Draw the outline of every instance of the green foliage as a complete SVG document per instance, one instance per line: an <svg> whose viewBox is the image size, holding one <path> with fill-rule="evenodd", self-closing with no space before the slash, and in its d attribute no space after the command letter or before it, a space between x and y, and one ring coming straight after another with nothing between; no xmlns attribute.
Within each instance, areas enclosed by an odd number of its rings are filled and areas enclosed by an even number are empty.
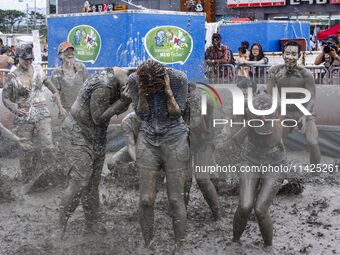
<svg viewBox="0 0 340 255"><path fill-rule="evenodd" d="M34 29L34 13L33 11L28 14L28 15L25 13L21 11L15 10L1 10L0 8L0 31L4 33L10 33L31 32L32 29ZM43 14L37 12L35 16L35 28L43 31L46 30L45 17Z"/></svg>

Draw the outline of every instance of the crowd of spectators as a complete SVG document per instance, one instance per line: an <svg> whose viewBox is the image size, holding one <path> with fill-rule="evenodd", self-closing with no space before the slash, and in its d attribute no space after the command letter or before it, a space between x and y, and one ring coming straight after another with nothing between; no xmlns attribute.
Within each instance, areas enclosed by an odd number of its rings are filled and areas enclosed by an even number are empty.
<svg viewBox="0 0 340 255"><path fill-rule="evenodd" d="M15 54L15 47L11 47L4 45L3 41L0 37L0 69L6 69L10 70L14 64ZM0 70L0 88L4 87L3 86L4 80L4 72Z"/></svg>
<svg viewBox="0 0 340 255"><path fill-rule="evenodd" d="M314 62L315 65L319 65L323 64L327 71L329 75L329 79L328 83L339 83L339 75L338 70L334 70L334 68L339 68L340 66L340 46L339 39L336 35L331 35L325 40L321 42L322 47L322 51L321 52L316 58Z"/></svg>
<svg viewBox="0 0 340 255"><path fill-rule="evenodd" d="M259 83L265 83L266 67L269 63L269 59L264 55L263 46L259 43L253 43L249 49L249 41L242 41L237 53L235 56L231 49L226 45L222 43L222 38L220 34L214 33L212 37L212 45L206 49L205 56L205 74L207 79L211 82L228 82L235 78L238 80L245 78L250 78ZM340 33L337 35L330 35L324 40L320 42L321 47L320 52L315 59L314 65L323 65L326 71L320 72L320 76L324 83L335 84L339 84L340 80L340 74L338 68L340 68Z"/></svg>
<svg viewBox="0 0 340 255"><path fill-rule="evenodd" d="M232 51L227 45L223 45L221 35L218 33L214 33L212 37L212 46L208 47L205 53L205 74L209 81L214 82L218 82L222 80L227 81L233 79L234 74L233 69L230 65L237 66L236 78L239 80L245 78L253 78L258 79L258 82L263 82L264 76L264 69L259 67L259 65L268 65L268 58L264 56L264 53L261 44L255 43L251 46L249 51L249 45L250 45L248 41L242 41L237 54L236 61Z"/></svg>

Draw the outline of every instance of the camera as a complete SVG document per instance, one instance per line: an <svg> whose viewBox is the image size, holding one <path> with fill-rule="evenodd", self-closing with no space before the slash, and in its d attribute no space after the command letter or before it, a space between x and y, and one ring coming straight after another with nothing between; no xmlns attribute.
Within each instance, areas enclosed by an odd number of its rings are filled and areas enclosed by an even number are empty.
<svg viewBox="0 0 340 255"><path fill-rule="evenodd" d="M330 53L331 49L335 49L333 50L337 51L337 47L336 44L335 44L332 42L326 42L326 44L323 49L324 53Z"/></svg>

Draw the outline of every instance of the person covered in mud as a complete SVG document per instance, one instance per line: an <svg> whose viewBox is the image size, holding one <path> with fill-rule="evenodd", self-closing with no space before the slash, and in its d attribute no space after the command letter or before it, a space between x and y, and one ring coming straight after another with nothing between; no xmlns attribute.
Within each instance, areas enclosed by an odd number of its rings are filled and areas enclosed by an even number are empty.
<svg viewBox="0 0 340 255"><path fill-rule="evenodd" d="M9 130L2 124L0 122L0 137L2 136L17 143L23 150L27 150L31 149L31 145L32 146L30 142L25 139L27 138L20 138L14 134Z"/></svg>
<svg viewBox="0 0 340 255"><path fill-rule="evenodd" d="M294 105L287 105L287 113L284 119L291 119L296 120L301 131L305 135L310 151L310 163L315 164L320 163L321 158L321 154L319 146L318 132L315 121L315 116L313 110L315 102L315 84L313 76L310 71L299 65L296 64L301 54L300 45L293 41L288 41L283 48L283 58L286 64L276 65L269 69L269 77L267 85L269 93L272 94L272 88L277 87L281 94L281 88L287 87L296 88L303 88L309 90L311 94L311 98L309 102L304 105L306 108L312 115L306 116ZM286 98L300 98L302 94L298 93L289 93ZM293 128L287 128L284 133L288 133L292 132Z"/></svg>
<svg viewBox="0 0 340 255"><path fill-rule="evenodd" d="M189 132L190 150L194 164L202 169L207 166L215 165L214 150L215 152L214 139L213 116L213 105L209 100L207 103L207 115L201 115L201 94L194 83L189 83L189 90L187 102L186 113L184 116L185 121L189 128ZM211 177L213 177L208 171L194 171L195 178L199 188L202 193L212 212L213 219L217 222L220 218L220 215L218 197L216 189ZM185 189L185 202L188 206L190 192L192 181L192 169L190 163L188 171L189 171Z"/></svg>
<svg viewBox="0 0 340 255"><path fill-rule="evenodd" d="M134 111L130 113L122 120L121 124L121 128L125 139L126 145L116 153L115 153L111 159L108 163L108 167L110 171L114 171L118 163L122 162L127 163L136 161L136 144L138 136L140 126L141 122L139 118Z"/></svg>
<svg viewBox="0 0 340 255"><path fill-rule="evenodd" d="M104 72L95 75L86 80L76 100L72 106L69 114L64 121L61 128L63 136L63 143L68 165L67 169L69 180L68 186L62 196L60 206L58 229L54 237L55 241L62 239L65 233L68 220L79 204L81 200L84 211L86 223L85 228L85 233L101 234L105 233L105 226L101 219L99 199L99 187L105 155L107 128L112 116L121 114L127 110L130 104L131 100L128 96L128 87L124 86L128 80L129 71L116 67L108 69Z"/></svg>
<svg viewBox="0 0 340 255"><path fill-rule="evenodd" d="M6 79L2 95L3 103L15 116L14 123L16 127L16 134L32 143L34 133L36 133L40 141L39 154L40 170L37 171L37 160L32 159L33 150L25 148L20 158L20 166L24 183L28 184L27 188L22 189L24 193L27 193L32 185L31 181L35 181L43 169L49 169L53 166L52 162L54 157L52 151L54 147L52 139L51 124L51 117L43 90L43 84L52 92L61 115L65 115L66 112L61 103L57 89L53 85L51 81L46 77L41 65L32 64L33 58L32 45L23 45L21 48L17 49L19 57L19 67L9 74Z"/></svg>
<svg viewBox="0 0 340 255"><path fill-rule="evenodd" d="M281 185L282 180L277 173L265 173L260 170L258 171L241 173L240 179L239 196L239 204L234 216L233 225L233 242L239 242L242 234L246 227L249 216L253 209L257 218L265 246L271 246L273 237L273 229L271 217L269 213L269 208L273 200ZM238 143L243 143L244 139L245 141L241 156L242 160L249 166L262 166L286 164L286 158L285 151L282 146L282 127L280 122L275 122L274 126L268 119L281 119L277 109L273 114L264 116L258 116L248 112L245 119L259 119L263 121L263 124L253 125L254 127L247 125L243 127L233 136L233 140ZM260 110L266 110L271 108L272 101L272 97L263 90L259 94L254 97L253 102L254 108Z"/></svg>
<svg viewBox="0 0 340 255"><path fill-rule="evenodd" d="M139 170L140 178L140 222L147 252L151 250L151 246L154 236L154 206L157 190L157 181L161 173L161 168L165 172L167 183L167 189L170 213L173 218L173 225L176 245L174 251L175 254L181 252L185 237L186 223L186 210L184 200L184 187L185 179L189 157L188 134L187 127L183 120L182 115L185 109L188 88L185 74L172 68L167 68L161 64L155 61L150 59L139 65L136 72L129 77L129 85L130 93L136 114L141 120L140 132L137 139L136 152L136 164Z"/></svg>
<svg viewBox="0 0 340 255"><path fill-rule="evenodd" d="M55 86L58 90L60 95L61 102L65 109L69 112L73 103L76 100L77 96L85 81L88 77L88 73L84 64L75 61L74 56L74 48L71 43L66 41L61 43L58 48L58 55L61 60L62 64L53 70L51 79Z"/></svg>

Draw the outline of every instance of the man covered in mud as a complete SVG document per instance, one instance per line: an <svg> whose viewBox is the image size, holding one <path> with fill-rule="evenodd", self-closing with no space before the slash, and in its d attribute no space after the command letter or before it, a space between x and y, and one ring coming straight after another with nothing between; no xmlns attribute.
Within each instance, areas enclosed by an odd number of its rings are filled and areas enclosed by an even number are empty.
<svg viewBox="0 0 340 255"><path fill-rule="evenodd" d="M79 92L88 76L88 74L85 65L79 62L75 62L74 55L74 48L70 42L62 42L58 48L58 55L62 62L61 66L60 66L53 70L51 79L55 86L58 90L60 95L61 102L64 108L69 112L73 103L76 99Z"/></svg>
<svg viewBox="0 0 340 255"><path fill-rule="evenodd" d="M267 86L270 94L272 94L272 88L276 86L281 94L281 88L287 87L294 88L303 88L309 90L311 94L311 98L309 102L303 105L312 115L315 102L315 85L313 76L310 71L299 65L297 65L297 62L300 57L300 47L295 41L288 41L283 48L283 57L285 64L273 66L273 67L269 69L269 78ZM315 121L315 115L306 116L294 105L287 105L287 114L284 119L291 119L296 120L301 131L305 135L310 151L310 163L315 164L320 163L321 157L318 138L318 132ZM286 98L300 98L302 94L298 93L289 93ZM292 132L293 128L288 128L283 132L288 133Z"/></svg>
<svg viewBox="0 0 340 255"><path fill-rule="evenodd" d="M176 244L174 251L175 254L181 252L185 236L186 224L186 210L184 200L184 188L185 178L189 156L189 152L187 128L183 120L182 115L185 109L187 94L187 79L184 73L171 68L167 68L161 64L153 60L147 60L138 66L137 71L129 77L129 89L136 113L141 120L140 134L138 135L136 151L136 164L139 170L140 176L140 222L147 252L150 251L152 242L154 237L154 206L157 190L157 180L160 176L161 168L165 172L167 183L167 191L171 216L173 217L173 224Z"/></svg>
<svg viewBox="0 0 340 255"><path fill-rule="evenodd" d="M280 176L276 173L263 173L260 168L258 172L243 172L240 177L239 200L239 204L234 216L233 225L233 242L239 242L240 238L246 227L249 216L253 209L257 218L265 246L272 246L273 230L272 221L269 212L269 208L275 196L281 185L281 181ZM282 119L277 110L273 114L265 116L258 116L248 112L246 118L249 119L259 119L263 121L262 125L259 123L253 125L254 127L246 126L241 128L233 137L234 141L240 144L246 139L241 156L242 160L249 166L270 166L285 164L286 160L285 152L282 146L282 127L280 122L276 122L273 126L269 119ZM272 97L263 91L254 97L253 102L254 108L260 110L266 110L271 108L272 101Z"/></svg>
<svg viewBox="0 0 340 255"><path fill-rule="evenodd" d="M52 151L54 147L52 140L51 117L43 90L43 84L52 92L61 115L65 115L66 111L61 105L58 92L49 79L45 75L40 65L32 64L33 58L32 45L25 45L17 49L19 56L19 67L7 76L2 95L3 103L15 116L14 123L16 127L16 132L18 136L26 139L27 141L32 142L35 131L40 139L39 156L40 169L36 170L38 159L32 159L32 150L25 148L20 156L20 164L23 180L27 185L22 191L26 194L39 177L43 169L51 168L54 157Z"/></svg>
<svg viewBox="0 0 340 255"><path fill-rule="evenodd" d="M107 70L86 80L78 96L62 126L62 130L67 158L66 159L69 166L68 172L69 178L69 184L62 197L60 204L59 227L56 237L57 240L62 239L66 229L67 222L81 200L85 215L86 224L85 233L90 233L101 234L105 233L105 227L100 218L99 203L99 187L105 155L107 128L112 116L121 114L126 111L131 101L128 95L128 87L123 85L126 84L128 79L129 71L116 67Z"/></svg>

